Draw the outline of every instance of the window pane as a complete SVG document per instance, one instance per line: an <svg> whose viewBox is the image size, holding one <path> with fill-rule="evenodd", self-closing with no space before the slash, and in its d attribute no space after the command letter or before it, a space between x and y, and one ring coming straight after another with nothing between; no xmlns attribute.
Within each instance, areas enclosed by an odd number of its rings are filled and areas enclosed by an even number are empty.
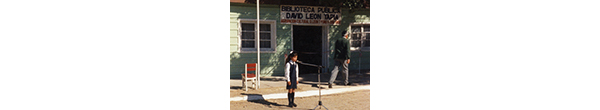
<svg viewBox="0 0 600 110"><path fill-rule="evenodd" d="M271 48L271 42L269 41L261 41L260 43L260 47L263 48Z"/></svg>
<svg viewBox="0 0 600 110"><path fill-rule="evenodd" d="M360 34L352 34L351 40L360 40Z"/></svg>
<svg viewBox="0 0 600 110"><path fill-rule="evenodd" d="M242 41L242 48L255 48L255 41Z"/></svg>
<svg viewBox="0 0 600 110"><path fill-rule="evenodd" d="M361 27L359 26L352 26L351 28L351 32L361 32Z"/></svg>
<svg viewBox="0 0 600 110"><path fill-rule="evenodd" d="M364 42L363 42L365 47L370 47L370 40L364 40Z"/></svg>
<svg viewBox="0 0 600 110"><path fill-rule="evenodd" d="M261 33L260 35L260 39L263 40L270 40L271 38L271 33Z"/></svg>
<svg viewBox="0 0 600 110"><path fill-rule="evenodd" d="M242 39L253 39L251 40L256 39L254 38L255 36L254 32L242 32Z"/></svg>
<svg viewBox="0 0 600 110"><path fill-rule="evenodd" d="M365 25L364 28L364 32L370 32L370 25Z"/></svg>
<svg viewBox="0 0 600 110"><path fill-rule="evenodd" d="M246 23L242 23L242 30L254 31L255 27L255 25L254 24Z"/></svg>
<svg viewBox="0 0 600 110"><path fill-rule="evenodd" d="M260 27L260 31L271 31L271 27L270 26L272 25L268 24L261 24Z"/></svg>
<svg viewBox="0 0 600 110"><path fill-rule="evenodd" d="M370 40L370 33L366 33L365 38L365 39Z"/></svg>
<svg viewBox="0 0 600 110"><path fill-rule="evenodd" d="M351 43L351 47L360 47L360 42L361 44L360 40L356 41L352 41Z"/></svg>

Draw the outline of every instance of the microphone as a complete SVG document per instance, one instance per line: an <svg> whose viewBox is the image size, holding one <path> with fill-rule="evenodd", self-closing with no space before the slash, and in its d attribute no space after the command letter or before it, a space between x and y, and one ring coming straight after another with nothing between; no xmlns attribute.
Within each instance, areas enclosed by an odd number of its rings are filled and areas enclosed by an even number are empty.
<svg viewBox="0 0 600 110"><path fill-rule="evenodd" d="M304 65L312 66L322 68L324 68L324 66L318 65L307 63L305 63L299 60L296 60L296 62Z"/></svg>

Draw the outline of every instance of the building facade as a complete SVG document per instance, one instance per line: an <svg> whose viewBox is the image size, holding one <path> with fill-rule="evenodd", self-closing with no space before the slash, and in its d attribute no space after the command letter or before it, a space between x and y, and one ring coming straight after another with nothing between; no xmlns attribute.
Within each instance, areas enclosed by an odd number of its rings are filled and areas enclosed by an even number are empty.
<svg viewBox="0 0 600 110"><path fill-rule="evenodd" d="M321 65L325 65L327 68L322 69L321 73L329 73L334 65L333 54L333 44L337 39L342 38L342 31L347 31L351 33L349 37L351 44L351 61L349 65L350 70L370 70L370 13L368 8L356 10L323 6L317 5L320 3L307 4L288 2L281 0L261 1L260 6L260 29L256 29L256 4L249 1L230 0L230 78L240 78L242 73L244 73L244 63L257 63L257 51L256 47L260 47L261 72L261 76L282 76L284 72L285 55L293 50L299 52L299 61ZM300 74L314 73L318 72L316 68L305 66L301 66ZM260 40L255 37L257 32L260 33ZM256 46L256 42L260 42L260 46Z"/></svg>

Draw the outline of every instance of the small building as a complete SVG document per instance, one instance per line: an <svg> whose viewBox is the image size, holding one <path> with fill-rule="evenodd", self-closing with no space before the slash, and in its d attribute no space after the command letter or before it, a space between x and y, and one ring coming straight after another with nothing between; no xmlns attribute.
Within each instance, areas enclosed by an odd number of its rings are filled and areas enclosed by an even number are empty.
<svg viewBox="0 0 600 110"><path fill-rule="evenodd" d="M257 63L257 51L256 47L260 47L261 72L261 76L282 76L284 72L285 55L292 50L299 52L299 60L308 63L323 65L327 67L322 70L322 73L329 73L334 65L333 54L333 44L337 39L342 38L342 31L351 32L349 39L351 43L351 61L349 65L350 71L370 69L370 14L369 7L357 9L353 9L338 7L333 7L325 1L315 0L302 1L294 0L260 0L260 29L256 29L256 0L230 0L230 78L241 78L240 74L244 73L244 63ZM301 66L300 74L314 73L318 72L316 68L305 66ZM258 31L260 34L260 40L255 36ZM256 46L256 42L260 42L260 46Z"/></svg>

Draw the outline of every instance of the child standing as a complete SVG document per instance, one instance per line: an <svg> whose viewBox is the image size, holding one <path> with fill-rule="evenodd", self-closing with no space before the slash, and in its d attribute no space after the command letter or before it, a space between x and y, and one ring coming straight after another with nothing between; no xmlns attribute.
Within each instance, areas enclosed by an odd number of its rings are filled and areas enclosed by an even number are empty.
<svg viewBox="0 0 600 110"><path fill-rule="evenodd" d="M298 75L299 71L298 66L296 62L297 60L298 55L299 54L291 52L286 59L285 70L285 75L287 82L286 90L287 88L288 90L288 95L289 107L294 107L298 106L294 103L294 97L295 93L294 90L297 89L298 80Z"/></svg>

